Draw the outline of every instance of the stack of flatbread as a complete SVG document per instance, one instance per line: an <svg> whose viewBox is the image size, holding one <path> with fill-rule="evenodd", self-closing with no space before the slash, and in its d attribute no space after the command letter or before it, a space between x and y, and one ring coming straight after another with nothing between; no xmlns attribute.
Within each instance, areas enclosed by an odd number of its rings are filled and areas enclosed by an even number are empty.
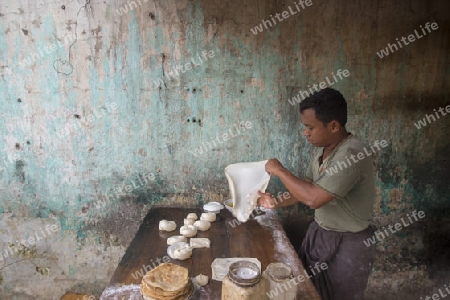
<svg viewBox="0 0 450 300"><path fill-rule="evenodd" d="M144 299L145 300L186 300L192 293L194 287L188 275L188 269L171 263L164 263L150 271L143 277L141 287L141 293Z"/></svg>

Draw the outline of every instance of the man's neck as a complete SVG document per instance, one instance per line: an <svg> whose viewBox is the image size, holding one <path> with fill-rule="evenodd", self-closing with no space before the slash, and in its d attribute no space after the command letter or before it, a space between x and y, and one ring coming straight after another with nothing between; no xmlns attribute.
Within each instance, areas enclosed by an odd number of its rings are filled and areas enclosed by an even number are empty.
<svg viewBox="0 0 450 300"><path fill-rule="evenodd" d="M326 147L324 147L323 154L323 159L325 159L338 145L342 143L342 141L346 139L350 134L345 129L338 134L335 141L328 146Z"/></svg>

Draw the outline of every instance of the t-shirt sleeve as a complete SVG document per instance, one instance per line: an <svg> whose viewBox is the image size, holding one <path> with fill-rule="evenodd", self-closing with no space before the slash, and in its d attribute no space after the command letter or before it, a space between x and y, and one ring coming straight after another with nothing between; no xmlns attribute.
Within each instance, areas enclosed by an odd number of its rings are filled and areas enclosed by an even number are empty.
<svg viewBox="0 0 450 300"><path fill-rule="evenodd" d="M306 171L305 175L305 179L307 179L312 182L313 180L313 173L312 169L313 167L314 151L313 151L310 156L310 160L309 165Z"/></svg>
<svg viewBox="0 0 450 300"><path fill-rule="evenodd" d="M342 156L334 160L329 165L324 173L315 183L317 185L329 193L339 198L345 197L349 191L350 191L361 178L361 172L358 164Z"/></svg>

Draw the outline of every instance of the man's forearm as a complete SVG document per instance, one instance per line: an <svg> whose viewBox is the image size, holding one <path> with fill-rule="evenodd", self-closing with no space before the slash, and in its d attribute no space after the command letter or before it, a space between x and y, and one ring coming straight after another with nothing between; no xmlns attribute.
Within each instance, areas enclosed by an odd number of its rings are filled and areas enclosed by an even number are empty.
<svg viewBox="0 0 450 300"><path fill-rule="evenodd" d="M291 206L296 204L299 202L295 197L294 198L290 192L286 192L281 195L281 196L274 198L274 200L276 207L274 208L281 208Z"/></svg>
<svg viewBox="0 0 450 300"><path fill-rule="evenodd" d="M291 196L290 200L292 201L292 205L298 202L302 203L310 207L312 204L310 196L311 196L311 191L310 191L312 183L305 180L302 180L296 177L286 169L285 169L277 175L289 191ZM286 206L284 205L279 207Z"/></svg>

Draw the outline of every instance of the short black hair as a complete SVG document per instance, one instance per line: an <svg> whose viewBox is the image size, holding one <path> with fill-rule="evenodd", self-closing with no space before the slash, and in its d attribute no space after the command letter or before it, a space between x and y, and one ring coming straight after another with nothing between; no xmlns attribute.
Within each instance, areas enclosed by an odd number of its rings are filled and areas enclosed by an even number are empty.
<svg viewBox="0 0 450 300"><path fill-rule="evenodd" d="M321 90L314 93L303 100L300 104L300 113L307 109L315 109L316 118L321 121L325 125L334 120L338 121L344 128L347 121L347 105L346 101L343 96L340 92L331 88L326 88Z"/></svg>

